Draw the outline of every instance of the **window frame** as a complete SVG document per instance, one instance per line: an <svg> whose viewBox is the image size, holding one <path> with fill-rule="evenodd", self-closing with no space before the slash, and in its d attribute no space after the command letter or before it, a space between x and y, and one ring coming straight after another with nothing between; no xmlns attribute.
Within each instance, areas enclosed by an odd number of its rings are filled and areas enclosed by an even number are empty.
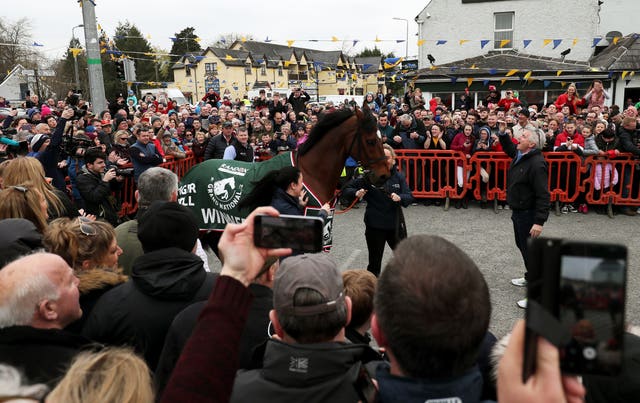
<svg viewBox="0 0 640 403"><path fill-rule="evenodd" d="M512 50L514 47L514 37L515 15L515 11L506 11L504 12L493 12L493 38L494 50ZM511 18L511 29L497 29L498 15L509 15ZM497 39L498 34L503 34L506 33L511 33L510 38L505 38ZM500 47L500 42L505 39L510 39L509 43L503 47Z"/></svg>

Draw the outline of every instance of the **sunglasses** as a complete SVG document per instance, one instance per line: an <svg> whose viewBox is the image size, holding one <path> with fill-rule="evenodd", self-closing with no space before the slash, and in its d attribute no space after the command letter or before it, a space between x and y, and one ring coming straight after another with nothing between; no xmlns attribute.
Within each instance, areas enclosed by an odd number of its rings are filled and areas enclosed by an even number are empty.
<svg viewBox="0 0 640 403"><path fill-rule="evenodd" d="M96 229L92 225L93 221L85 217L80 216L79 218L78 216L78 222L80 226L80 229L81 233L87 236L95 236L97 233Z"/></svg>

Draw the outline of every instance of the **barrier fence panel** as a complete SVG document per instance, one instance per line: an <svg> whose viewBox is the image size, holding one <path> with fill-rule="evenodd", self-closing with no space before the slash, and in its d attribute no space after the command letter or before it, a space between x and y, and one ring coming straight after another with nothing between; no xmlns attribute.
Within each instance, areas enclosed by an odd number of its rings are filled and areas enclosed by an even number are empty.
<svg viewBox="0 0 640 403"><path fill-rule="evenodd" d="M469 188L467 175L469 171L468 163L465 155L459 151L443 150L395 150L398 168L406 177L414 197L419 198L444 198L459 199L463 198Z"/></svg>
<svg viewBox="0 0 640 403"><path fill-rule="evenodd" d="M584 184L584 189L586 202L590 204L603 205L640 205L639 185L640 179L640 175L639 166L631 154L622 154L614 159L597 156L591 156L585 159L585 171L587 174Z"/></svg>
<svg viewBox="0 0 640 403"><path fill-rule="evenodd" d="M551 196L551 202L573 203L584 189L581 178L583 170L582 165L582 158L574 152L548 152L543 154L548 165L549 189Z"/></svg>

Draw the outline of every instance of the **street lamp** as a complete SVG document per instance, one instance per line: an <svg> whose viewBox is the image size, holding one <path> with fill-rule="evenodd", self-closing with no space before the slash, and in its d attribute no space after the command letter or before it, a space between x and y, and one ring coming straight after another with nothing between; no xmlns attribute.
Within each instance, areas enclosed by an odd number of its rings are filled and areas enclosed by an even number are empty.
<svg viewBox="0 0 640 403"><path fill-rule="evenodd" d="M405 50L405 59L409 58L408 57L408 38L409 26L409 22L407 19L395 17L392 17L393 20L397 20L404 21L406 24L406 31Z"/></svg>
<svg viewBox="0 0 640 403"><path fill-rule="evenodd" d="M73 53L74 59L74 68L75 84L76 90L80 90L78 67L77 57L77 53L75 52ZM75 29L78 28L82 28L84 27L83 23L73 27L72 30L72 39L76 39L75 34Z"/></svg>

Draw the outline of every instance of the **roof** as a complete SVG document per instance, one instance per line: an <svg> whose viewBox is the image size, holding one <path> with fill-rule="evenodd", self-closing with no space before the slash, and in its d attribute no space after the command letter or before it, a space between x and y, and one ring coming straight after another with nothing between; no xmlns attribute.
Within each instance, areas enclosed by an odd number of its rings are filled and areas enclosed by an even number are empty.
<svg viewBox="0 0 640 403"><path fill-rule="evenodd" d="M232 47L236 45L247 51L255 55L259 54L264 56L269 60L277 59L290 60L292 53L299 59L304 54L308 61L313 61L335 66L343 54L340 50L334 51L323 51L314 49L282 45L265 42L249 41L243 42L236 42Z"/></svg>
<svg viewBox="0 0 640 403"><path fill-rule="evenodd" d="M381 63L382 58L379 56L373 56L371 57L355 57L355 63L362 66L362 72L366 74L377 74L379 70Z"/></svg>
<svg viewBox="0 0 640 403"><path fill-rule="evenodd" d="M635 33L621 38L614 44L610 45L600 53L590 59L590 64L592 68L597 68L603 70L615 71L636 70L640 68L640 35Z"/></svg>
<svg viewBox="0 0 640 403"><path fill-rule="evenodd" d="M512 50L508 51L490 51L486 54L441 65L437 65L437 59L436 62L437 69L425 68L418 70L411 74L423 76L436 76L445 74L450 75L465 75L494 74L499 71L509 71L515 69L526 71L584 71L589 69L589 63L527 54ZM446 68L446 72L442 71Z"/></svg>
<svg viewBox="0 0 640 403"><path fill-rule="evenodd" d="M222 61L225 65L230 66L245 66L247 58L251 58L253 66L257 66L259 64L253 60L250 52L242 50L238 50L219 48L214 48L210 47L205 51L210 51Z"/></svg>

